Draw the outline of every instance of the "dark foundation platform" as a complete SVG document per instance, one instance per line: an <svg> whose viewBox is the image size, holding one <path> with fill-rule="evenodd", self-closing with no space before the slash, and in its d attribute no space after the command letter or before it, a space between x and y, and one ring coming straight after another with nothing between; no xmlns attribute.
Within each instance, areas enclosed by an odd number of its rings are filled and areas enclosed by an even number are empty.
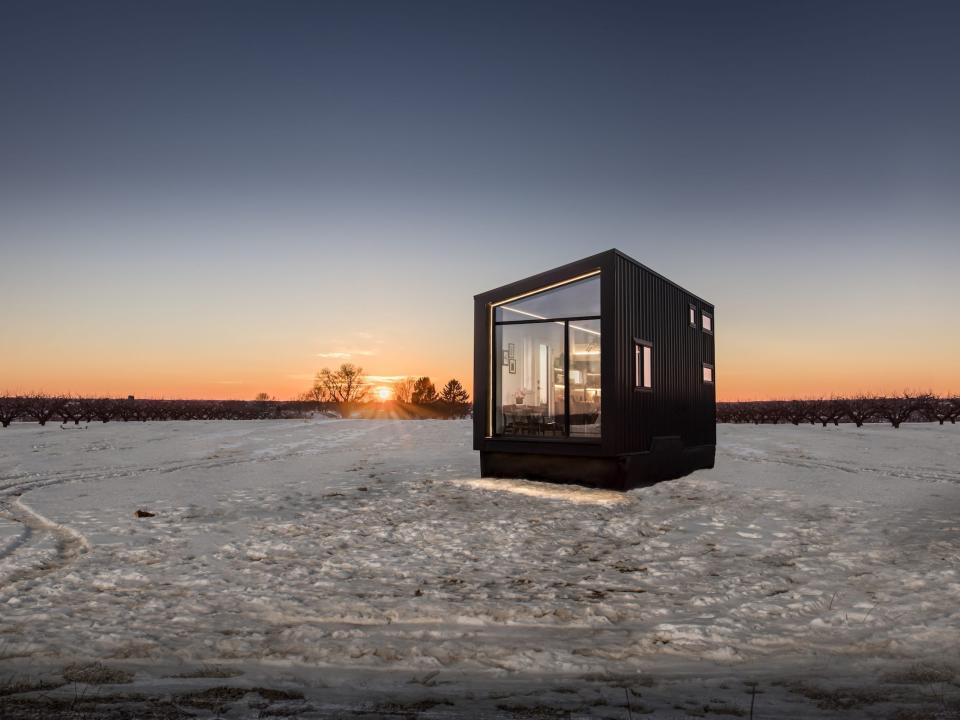
<svg viewBox="0 0 960 720"><path fill-rule="evenodd" d="M715 446L682 447L677 440L670 438L656 438L651 451L608 457L591 457L500 452L481 452L481 477L517 478L548 481L624 491L687 475L697 470L714 468Z"/></svg>

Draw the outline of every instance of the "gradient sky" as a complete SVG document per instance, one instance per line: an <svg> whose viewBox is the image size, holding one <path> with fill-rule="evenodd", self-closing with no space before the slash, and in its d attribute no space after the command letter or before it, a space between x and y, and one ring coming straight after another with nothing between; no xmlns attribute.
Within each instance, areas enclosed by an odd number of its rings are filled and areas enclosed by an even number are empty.
<svg viewBox="0 0 960 720"><path fill-rule="evenodd" d="M960 392L960 3L954 2L502 2L12 2L0 2L0 390L248 398L263 390L287 399L306 388L317 369L350 359L378 376L420 374L471 381L473 294L614 246L717 304L717 393L725 399L916 389Z"/></svg>

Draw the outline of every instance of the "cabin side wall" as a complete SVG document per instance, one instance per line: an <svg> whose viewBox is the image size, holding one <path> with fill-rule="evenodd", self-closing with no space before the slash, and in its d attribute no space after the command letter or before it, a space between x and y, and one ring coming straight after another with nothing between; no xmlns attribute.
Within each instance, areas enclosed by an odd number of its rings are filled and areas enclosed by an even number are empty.
<svg viewBox="0 0 960 720"><path fill-rule="evenodd" d="M702 332L701 314L704 310L715 317L713 306L704 303L658 275L618 254L613 273L615 299L611 321L614 339L611 365L612 387L604 385L604 410L615 408L616 414L603 428L606 450L613 453L649 452L655 438L679 437L684 447L715 445L715 384L703 382L703 362L715 365L714 335ZM640 390L635 387L634 338L652 343L652 390ZM697 308L697 328L689 325L689 308L692 303Z"/></svg>

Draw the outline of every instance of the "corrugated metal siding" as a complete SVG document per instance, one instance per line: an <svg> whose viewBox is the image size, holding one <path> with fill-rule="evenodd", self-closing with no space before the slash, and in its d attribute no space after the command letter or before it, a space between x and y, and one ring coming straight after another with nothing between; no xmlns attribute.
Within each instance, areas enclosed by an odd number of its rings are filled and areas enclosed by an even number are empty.
<svg viewBox="0 0 960 720"><path fill-rule="evenodd" d="M715 340L717 329L717 319L714 306L700 302L699 310L705 311L713 316L713 334L701 333L702 340L701 344L702 362L714 365L714 385L702 384L699 415L701 422L700 435L703 444L716 445L716 392L717 372L715 356Z"/></svg>
<svg viewBox="0 0 960 720"><path fill-rule="evenodd" d="M613 343L605 345L613 349L612 384L604 384L604 430L606 450L613 453L649 451L654 436L680 436L685 446L715 444L715 386L702 381L702 363L714 363L714 335L705 334L700 327L699 313L704 310L713 313L713 308L652 272L619 255L616 259L614 277ZM653 343L653 389L648 393L634 388L634 337ZM698 328L690 328L688 320L690 303L698 309ZM608 396L614 400L608 407Z"/></svg>

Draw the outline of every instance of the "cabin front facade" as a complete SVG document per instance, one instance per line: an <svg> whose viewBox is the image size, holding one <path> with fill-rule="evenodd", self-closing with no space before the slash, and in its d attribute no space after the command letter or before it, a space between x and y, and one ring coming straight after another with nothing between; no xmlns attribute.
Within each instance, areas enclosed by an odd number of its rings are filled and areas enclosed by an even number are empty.
<svg viewBox="0 0 960 720"><path fill-rule="evenodd" d="M610 250L475 296L474 449L480 451L482 477L523 477L625 489L713 467L716 441L715 410L715 307L616 250Z"/></svg>

